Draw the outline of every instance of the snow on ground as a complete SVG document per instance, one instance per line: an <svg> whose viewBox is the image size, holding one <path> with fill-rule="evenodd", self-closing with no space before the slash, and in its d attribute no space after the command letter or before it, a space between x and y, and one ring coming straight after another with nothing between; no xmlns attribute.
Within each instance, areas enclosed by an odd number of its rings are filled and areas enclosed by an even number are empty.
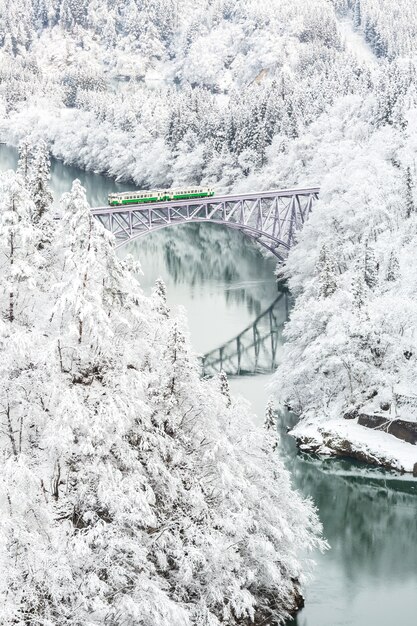
<svg viewBox="0 0 417 626"><path fill-rule="evenodd" d="M402 441L387 433L370 429L359 425L355 422L342 419L335 419L316 423L309 421L301 422L289 433L301 442L300 449L306 451L311 451L327 455L336 453L392 468L399 471L412 472L417 460L417 446Z"/></svg>
<svg viewBox="0 0 417 626"><path fill-rule="evenodd" d="M365 40L362 32L355 30L351 20L348 18L341 18L338 23L339 32L346 45L346 48L352 52L360 62L370 65L376 65L378 62L376 57L372 50Z"/></svg>

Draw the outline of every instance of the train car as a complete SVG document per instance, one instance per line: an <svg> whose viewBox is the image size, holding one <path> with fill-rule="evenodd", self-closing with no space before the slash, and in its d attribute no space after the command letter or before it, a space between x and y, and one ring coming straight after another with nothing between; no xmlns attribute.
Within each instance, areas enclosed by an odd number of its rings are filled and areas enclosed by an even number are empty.
<svg viewBox="0 0 417 626"><path fill-rule="evenodd" d="M117 206L133 204L143 204L147 203L169 201L183 199L206 197L210 197L214 196L214 190L209 187L201 187L194 186L190 187L183 187L172 189L164 189L144 191L139 191L109 194L107 203L111 206Z"/></svg>

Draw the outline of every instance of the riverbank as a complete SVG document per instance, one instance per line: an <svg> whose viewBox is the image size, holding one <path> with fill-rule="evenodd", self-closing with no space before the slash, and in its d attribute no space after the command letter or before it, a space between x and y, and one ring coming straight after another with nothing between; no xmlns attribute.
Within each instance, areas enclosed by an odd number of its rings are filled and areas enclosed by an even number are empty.
<svg viewBox="0 0 417 626"><path fill-rule="evenodd" d="M355 459L373 465L377 465L387 469L391 469L404 473L412 473L417 476L417 446L401 440L386 432L368 428L353 421L342 419L334 419L320 422L305 420L298 423L290 432L295 439L300 450L326 456L331 455Z"/></svg>

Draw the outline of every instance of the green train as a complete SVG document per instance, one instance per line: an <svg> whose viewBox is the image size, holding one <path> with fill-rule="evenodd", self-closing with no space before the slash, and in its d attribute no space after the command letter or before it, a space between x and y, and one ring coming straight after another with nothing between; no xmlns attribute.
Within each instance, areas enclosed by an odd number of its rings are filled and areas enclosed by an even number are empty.
<svg viewBox="0 0 417 626"><path fill-rule="evenodd" d="M165 189L117 193L108 194L108 205L113 206L158 202L186 199L210 197L214 196L214 190L209 187L184 187L172 189Z"/></svg>

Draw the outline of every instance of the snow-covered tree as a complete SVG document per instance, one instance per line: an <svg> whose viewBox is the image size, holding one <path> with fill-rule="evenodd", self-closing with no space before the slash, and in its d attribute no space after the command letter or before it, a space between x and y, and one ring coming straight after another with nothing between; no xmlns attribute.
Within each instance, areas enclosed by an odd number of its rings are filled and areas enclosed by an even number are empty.
<svg viewBox="0 0 417 626"><path fill-rule="evenodd" d="M154 290L152 295L155 302L155 308L157 312L165 317L169 317L170 310L167 305L167 291L166 286L164 282L160 277L156 281Z"/></svg>
<svg viewBox="0 0 417 626"><path fill-rule="evenodd" d="M19 150L19 157L17 169L17 173L21 175L26 185L28 184L32 175L33 159L33 148L27 140L23 140L19 145L18 152Z"/></svg>
<svg viewBox="0 0 417 626"><path fill-rule="evenodd" d="M13 323L17 318L22 324L31 312L28 300L28 291L35 288L37 273L43 261L36 248L36 244L39 233L32 223L34 207L28 193L23 186L23 179L9 171L7 178L3 177L1 181L0 213L0 285L2 317Z"/></svg>
<svg viewBox="0 0 417 626"><path fill-rule="evenodd" d="M270 398L268 402L266 407L265 412L264 426L266 430L271 430L276 429L277 423L275 410L273 398Z"/></svg>
<svg viewBox="0 0 417 626"><path fill-rule="evenodd" d="M362 22L361 13L361 0L356 0L354 6L354 14L353 19L355 28L359 28L360 27Z"/></svg>
<svg viewBox="0 0 417 626"><path fill-rule="evenodd" d="M317 265L317 271L319 275L319 293L322 298L326 298L332 295L337 290L337 284L336 265L333 256L325 243L321 248Z"/></svg>
<svg viewBox="0 0 417 626"><path fill-rule="evenodd" d="M378 271L379 265L377 261L374 249L366 243L365 255L364 260L364 277L365 283L370 289L374 289L378 282Z"/></svg>
<svg viewBox="0 0 417 626"><path fill-rule="evenodd" d="M414 199L414 194L413 187L414 189L413 179L410 166L406 167L405 182L405 194L406 216L409 218L416 210Z"/></svg>
<svg viewBox="0 0 417 626"><path fill-rule="evenodd" d="M218 376L219 382L220 393L224 396L227 408L228 407L230 407L231 403L231 397L230 388L226 372L223 370L221 370Z"/></svg>
<svg viewBox="0 0 417 626"><path fill-rule="evenodd" d="M400 267L398 257L395 251L396 250L392 250L389 257L386 273L386 280L390 282L397 281L400 276Z"/></svg>
<svg viewBox="0 0 417 626"><path fill-rule="evenodd" d="M30 182L30 187L33 195L33 199L37 210L38 219L41 219L52 202L52 194L49 187L50 173L50 169L49 150L44 142L40 142L34 152L32 168L32 174Z"/></svg>
<svg viewBox="0 0 417 626"><path fill-rule="evenodd" d="M365 293L366 285L363 277L360 271L353 276L352 282L352 290L354 307L358 310L362 309L365 303Z"/></svg>

